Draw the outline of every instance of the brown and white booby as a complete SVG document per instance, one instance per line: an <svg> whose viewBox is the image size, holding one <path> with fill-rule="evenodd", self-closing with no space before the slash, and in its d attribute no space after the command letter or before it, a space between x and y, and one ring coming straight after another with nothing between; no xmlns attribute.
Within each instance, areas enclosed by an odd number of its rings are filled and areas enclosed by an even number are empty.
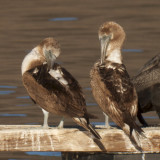
<svg viewBox="0 0 160 160"><path fill-rule="evenodd" d="M144 65L138 72L135 76L132 77L132 81L136 89L138 95L139 109L140 112L143 113L155 110L160 118L160 54L159 54L155 56L147 62ZM145 126L147 126L147 123L143 120L142 116L138 117L141 123Z"/></svg>
<svg viewBox="0 0 160 160"><path fill-rule="evenodd" d="M96 118L87 112L85 100L83 95L82 90L79 84L69 72L64 68L55 62L56 58L60 55L60 47L58 42L53 38L46 38L36 47L28 54L25 57L22 63L22 77L24 86L32 100L41 107L46 114L51 113L66 117L70 117L78 124L86 129L92 133L94 137L100 139L100 136L92 126L89 122L89 118ZM47 118L45 118L45 122L47 125Z"/></svg>
<svg viewBox="0 0 160 160"><path fill-rule="evenodd" d="M137 96L136 91L132 83L124 65L122 61L121 49L125 38L125 33L122 27L118 24L114 22L107 22L100 26L99 33L99 38L101 45L101 59L96 62L90 72L92 92L95 99L102 110L106 114L123 130L130 139L133 144L139 149L140 145L139 140L140 135L143 135L143 130L136 124L135 120L137 116Z"/></svg>

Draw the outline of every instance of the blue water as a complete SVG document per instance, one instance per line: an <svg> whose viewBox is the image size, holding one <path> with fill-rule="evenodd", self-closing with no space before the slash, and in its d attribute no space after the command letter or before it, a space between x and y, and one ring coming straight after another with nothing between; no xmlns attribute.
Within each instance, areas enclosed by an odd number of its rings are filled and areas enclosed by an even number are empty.
<svg viewBox="0 0 160 160"><path fill-rule="evenodd" d="M0 88L7 88L8 89L13 88L17 88L17 86L12 86L4 85L0 85Z"/></svg>
<svg viewBox="0 0 160 160"><path fill-rule="evenodd" d="M46 156L54 156L58 157L61 156L61 152L24 152L29 155L33 155Z"/></svg>
<svg viewBox="0 0 160 160"><path fill-rule="evenodd" d="M58 18L54 18L48 20L50 21L74 21L78 19L79 18L73 17L60 17Z"/></svg>
<svg viewBox="0 0 160 160"><path fill-rule="evenodd" d="M138 52L143 52L143 50L141 49L122 49L123 52L135 52L140 53Z"/></svg>
<svg viewBox="0 0 160 160"><path fill-rule="evenodd" d="M18 97L15 98L19 99L30 99L30 97L28 96L22 96Z"/></svg>
<svg viewBox="0 0 160 160"><path fill-rule="evenodd" d="M4 113L0 113L0 116L3 117L26 117L28 115L26 114L12 114Z"/></svg>
<svg viewBox="0 0 160 160"><path fill-rule="evenodd" d="M92 125L105 125L105 122L91 122ZM109 122L109 125L111 126L115 126L117 125L113 122Z"/></svg>
<svg viewBox="0 0 160 160"><path fill-rule="evenodd" d="M6 95L16 92L14 91L11 90L7 91L0 91L0 95Z"/></svg>

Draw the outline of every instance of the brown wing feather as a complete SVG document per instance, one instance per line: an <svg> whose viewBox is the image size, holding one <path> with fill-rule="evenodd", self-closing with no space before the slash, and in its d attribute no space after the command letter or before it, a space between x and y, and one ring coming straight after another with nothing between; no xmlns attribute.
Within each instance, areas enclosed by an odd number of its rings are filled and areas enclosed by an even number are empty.
<svg viewBox="0 0 160 160"><path fill-rule="evenodd" d="M157 55L150 60L138 71L137 75L136 75L132 78L132 82L133 82L136 88L136 89L138 92L146 89L153 86L154 85L158 83L160 83L160 54L158 55Z"/></svg>
<svg viewBox="0 0 160 160"><path fill-rule="evenodd" d="M50 75L47 71L47 65L41 65L37 67L38 71L37 73L34 73L34 69L29 70L28 72L24 73L23 77L23 81L24 85L32 99L37 103L43 108L48 111L52 113L66 116L77 117L83 117L86 111L85 106L85 100L82 94L81 88L80 87L78 83L65 69L61 67L62 70L65 78L66 75L70 88L67 88L61 84L51 76ZM57 63L54 67L60 67Z"/></svg>
<svg viewBox="0 0 160 160"><path fill-rule="evenodd" d="M124 65L112 64L112 65L114 66L106 68L108 66L103 67L98 67L97 65L92 69L91 74L91 85L93 89L93 93L96 100L98 104L102 107L103 111L108 112L107 114L110 115L115 115L112 117L118 117L117 120L119 124L121 122L119 121L124 121L125 117L126 114L130 114L134 120L136 118L137 112L137 96L134 88L132 82L131 84L129 76L125 69ZM107 63L107 65L111 65L110 63ZM122 118L123 118L123 120L119 120ZM120 116L121 118L119 119Z"/></svg>

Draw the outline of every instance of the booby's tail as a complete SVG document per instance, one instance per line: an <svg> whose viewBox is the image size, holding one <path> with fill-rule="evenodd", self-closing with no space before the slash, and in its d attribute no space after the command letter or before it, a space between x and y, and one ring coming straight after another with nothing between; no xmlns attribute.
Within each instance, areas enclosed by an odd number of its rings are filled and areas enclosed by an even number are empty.
<svg viewBox="0 0 160 160"><path fill-rule="evenodd" d="M141 137L146 138L145 134L144 136L144 131L133 121L132 120L132 125L129 126L129 125L125 123L125 124L122 128L123 130L130 139L132 143L135 147L137 150L142 151L143 151L141 147L140 139Z"/></svg>
<svg viewBox="0 0 160 160"><path fill-rule="evenodd" d="M72 117L72 118L77 124L81 126L85 129L89 131L94 137L94 138L99 139L101 139L101 137L98 133L93 127L91 124L88 124L86 119L84 118Z"/></svg>

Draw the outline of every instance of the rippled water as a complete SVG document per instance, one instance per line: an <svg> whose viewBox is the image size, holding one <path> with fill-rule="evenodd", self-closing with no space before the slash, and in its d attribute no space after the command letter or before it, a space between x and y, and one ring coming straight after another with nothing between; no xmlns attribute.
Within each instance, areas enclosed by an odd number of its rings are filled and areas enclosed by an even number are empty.
<svg viewBox="0 0 160 160"><path fill-rule="evenodd" d="M80 83L84 91L89 112L96 114L100 119L92 120L90 121L94 124L104 125L104 118L102 113L93 99L89 82L89 72L94 63L100 56L100 47L97 34L98 28L103 22L112 20L121 24L125 29L127 37L122 51L124 62L131 76L135 74L144 63L159 52L159 41L160 37L159 30L160 23L159 19L160 15L160 0L151 1L141 0L130 1L124 0L123 2L117 1L96 0L80 1L82 2L71 0L67 1L43 0L36 1L29 0L25 1L19 0L15 0L12 2L7 0L0 3L0 22L1 20L0 30L0 113L1 124L42 124L43 120L43 115L40 109L31 101L22 84L21 77L21 62L25 55L44 38L49 36L53 36L61 42L62 53L58 60L64 67L71 72ZM43 153L33 152L13 152L15 153L10 152L6 153L0 153L0 159L7 160L7 159L26 160L40 160L45 158L50 159L60 159L60 153L48 152ZM148 123L152 125L159 122L158 118L155 112L145 113L144 115ZM57 116L50 115L48 124L56 126L61 118ZM65 123L66 127L69 125L75 125L70 119L66 118ZM131 160L129 155L127 160Z"/></svg>
<svg viewBox="0 0 160 160"><path fill-rule="evenodd" d="M29 155L33 155L46 156L51 156L54 157L52 156L60 157L61 156L61 152L24 152Z"/></svg>
<svg viewBox="0 0 160 160"><path fill-rule="evenodd" d="M60 18L54 18L48 20L50 21L74 21L79 19L75 17L58 17Z"/></svg>

